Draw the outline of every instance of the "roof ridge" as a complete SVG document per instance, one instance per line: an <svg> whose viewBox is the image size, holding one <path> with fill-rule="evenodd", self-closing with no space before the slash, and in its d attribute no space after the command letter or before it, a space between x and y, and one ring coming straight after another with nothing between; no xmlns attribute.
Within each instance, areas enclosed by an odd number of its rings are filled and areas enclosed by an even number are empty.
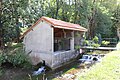
<svg viewBox="0 0 120 80"><path fill-rule="evenodd" d="M40 19L39 18L35 24L34 24L25 32L24 33L21 37L20 35L20 39L23 37L32 29L42 20L44 20L53 25L54 26L60 26L65 29L69 29L72 28L73 30L77 29L79 31L87 31L87 29L83 27L78 24L74 24L74 23L67 22L60 20L55 19L44 16L43 15Z"/></svg>

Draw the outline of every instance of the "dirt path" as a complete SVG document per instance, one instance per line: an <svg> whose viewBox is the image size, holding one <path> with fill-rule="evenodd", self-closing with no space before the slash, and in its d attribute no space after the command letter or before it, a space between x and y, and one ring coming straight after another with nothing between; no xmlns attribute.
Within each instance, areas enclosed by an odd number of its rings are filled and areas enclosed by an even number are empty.
<svg viewBox="0 0 120 80"><path fill-rule="evenodd" d="M0 80L23 80L23 77L24 79L27 75L28 77L28 74L31 74L31 71L29 70L18 68L11 68L7 69L4 69L4 73L3 76L0 77Z"/></svg>

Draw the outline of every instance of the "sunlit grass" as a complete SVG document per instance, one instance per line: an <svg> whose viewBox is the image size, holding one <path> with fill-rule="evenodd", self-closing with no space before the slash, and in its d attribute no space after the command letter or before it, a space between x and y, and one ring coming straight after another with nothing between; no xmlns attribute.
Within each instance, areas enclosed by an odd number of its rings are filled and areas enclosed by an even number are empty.
<svg viewBox="0 0 120 80"><path fill-rule="evenodd" d="M111 51L101 51L97 50L95 51L86 53L89 54L107 54Z"/></svg>
<svg viewBox="0 0 120 80"><path fill-rule="evenodd" d="M120 51L116 51L112 52L108 54L104 57L102 62L97 64L90 68L90 70L83 74L79 74L77 78L77 80L120 80Z"/></svg>

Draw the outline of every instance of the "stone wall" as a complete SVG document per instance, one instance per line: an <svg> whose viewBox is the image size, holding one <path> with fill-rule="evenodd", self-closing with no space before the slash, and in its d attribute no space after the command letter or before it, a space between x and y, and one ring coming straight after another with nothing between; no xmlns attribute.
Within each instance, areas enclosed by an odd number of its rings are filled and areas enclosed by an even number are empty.
<svg viewBox="0 0 120 80"><path fill-rule="evenodd" d="M44 21L42 21L37 25L29 32L27 34L24 38L24 41L23 42L25 46L24 46L26 53L29 53L29 55L32 60L33 65L35 65L40 62L42 61L40 60L45 60L49 61L51 60L48 55L52 53L53 51L53 29L50 24Z"/></svg>

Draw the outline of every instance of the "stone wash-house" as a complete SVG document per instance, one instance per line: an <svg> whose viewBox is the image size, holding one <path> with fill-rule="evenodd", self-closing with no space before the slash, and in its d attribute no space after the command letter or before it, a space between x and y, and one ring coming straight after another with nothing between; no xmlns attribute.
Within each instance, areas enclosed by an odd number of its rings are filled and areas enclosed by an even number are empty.
<svg viewBox="0 0 120 80"><path fill-rule="evenodd" d="M35 65L45 60L46 65L53 69L57 68L58 67L62 66L63 63L65 63L71 59L76 57L79 54L75 53L75 46L80 44L80 40L82 35L87 31L87 29L80 26L80 25L67 22L61 21L62 20L58 20L51 18L45 17L41 17L38 21L25 32L21 37L22 38L24 37L23 41L24 47L26 54L28 54L31 59L33 65Z"/></svg>

